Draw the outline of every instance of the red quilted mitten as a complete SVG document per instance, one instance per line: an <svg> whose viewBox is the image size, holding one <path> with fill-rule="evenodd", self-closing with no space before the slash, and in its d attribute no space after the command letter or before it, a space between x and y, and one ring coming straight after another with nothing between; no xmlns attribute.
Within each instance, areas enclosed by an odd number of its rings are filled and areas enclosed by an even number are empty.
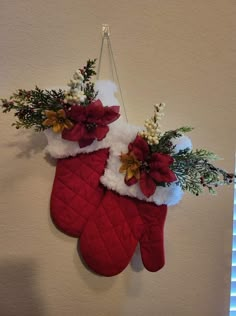
<svg viewBox="0 0 236 316"><path fill-rule="evenodd" d="M51 195L51 216L56 226L62 231L70 236L79 237L83 228L91 213L95 211L103 196L104 192L104 187L100 184L99 180L104 171L104 170L109 153L109 149L100 149L100 150L90 153L79 154L74 157L59 159L57 162L56 172Z"/></svg>
<svg viewBox="0 0 236 316"><path fill-rule="evenodd" d="M44 130L49 144L45 150L53 157L58 159L53 187L51 197L51 216L56 226L62 231L70 236L79 237L85 224L89 217L96 209L100 202L104 192L104 187L100 184L99 179L103 175L109 153L109 147L116 133L115 122L119 115L117 106L109 106L112 104L118 104L118 100L115 97L116 88L115 84L109 81L97 81L95 85L95 89L98 93L97 100L93 102L86 108L76 107L73 109L78 115L72 118L79 124L75 124L73 129L69 131L73 134L68 136L69 130L64 136L60 133L55 133L50 129ZM75 134L74 129L79 132L78 139L74 138ZM75 110L79 110L78 114ZM102 104L105 106L103 109Z"/></svg>
<svg viewBox="0 0 236 316"><path fill-rule="evenodd" d="M129 263L133 255L137 245L138 239L144 231L144 226L141 218L138 213L138 210L132 198L122 196L110 190L106 192L96 212L92 215L85 226L79 242L81 254L88 266L97 273L106 276L112 276L117 274L124 270Z"/></svg>
<svg viewBox="0 0 236 316"><path fill-rule="evenodd" d="M140 239L140 247L142 259L144 266L148 271L155 272L159 270L163 267L165 263L164 248L164 237L163 235L164 231L164 227L167 211L167 206L163 204L164 205L156 205L153 203L148 203L142 202L137 200L136 203L145 228L145 231L142 235Z"/></svg>
<svg viewBox="0 0 236 316"><path fill-rule="evenodd" d="M83 233L80 240L80 251L85 261L91 269L99 274L107 276L112 276L117 274L124 270L129 263L134 253L138 242L140 241L140 246L143 263L147 270L154 272L162 268L164 264L163 230L167 211L167 205L162 205L158 206L153 203L150 203L133 198L122 196L112 191L107 191L98 209L90 218L84 229Z"/></svg>

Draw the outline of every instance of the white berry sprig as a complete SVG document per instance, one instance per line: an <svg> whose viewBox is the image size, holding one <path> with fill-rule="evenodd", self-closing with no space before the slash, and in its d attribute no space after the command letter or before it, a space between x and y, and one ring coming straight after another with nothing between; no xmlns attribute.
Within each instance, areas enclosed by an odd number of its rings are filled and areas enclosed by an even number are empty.
<svg viewBox="0 0 236 316"><path fill-rule="evenodd" d="M155 145L159 143L159 141L161 134L161 128L160 121L164 115L163 111L165 107L165 103L161 103L159 104L154 105L154 115L150 119L146 119L144 126L145 126L146 130L141 132L140 135L142 137L146 140L149 145Z"/></svg>
<svg viewBox="0 0 236 316"><path fill-rule="evenodd" d="M86 96L83 90L84 86L84 77L80 69L76 70L73 76L73 80L72 78L68 84L70 90L66 91L64 101L66 103L73 104L80 103L84 103L86 99Z"/></svg>

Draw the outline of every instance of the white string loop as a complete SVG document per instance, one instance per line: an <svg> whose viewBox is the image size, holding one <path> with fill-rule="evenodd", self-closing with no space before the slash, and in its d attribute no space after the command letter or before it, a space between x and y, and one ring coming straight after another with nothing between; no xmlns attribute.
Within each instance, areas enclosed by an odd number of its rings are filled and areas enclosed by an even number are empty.
<svg viewBox="0 0 236 316"><path fill-rule="evenodd" d="M109 62L110 67L111 71L112 81L117 82L120 94L122 106L123 108L126 121L128 122L128 119L126 110L125 106L122 92L120 83L117 69L111 43L110 36L110 32L109 25L107 24L103 24L102 29L102 34L103 32L101 46L98 62L97 76L97 80L99 80L100 76L102 59L104 48L104 41L106 41L108 50Z"/></svg>

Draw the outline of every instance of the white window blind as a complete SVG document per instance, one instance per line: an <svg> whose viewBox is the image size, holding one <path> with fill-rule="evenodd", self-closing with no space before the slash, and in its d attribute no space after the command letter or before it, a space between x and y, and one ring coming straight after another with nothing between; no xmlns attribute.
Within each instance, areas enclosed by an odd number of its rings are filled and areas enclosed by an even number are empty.
<svg viewBox="0 0 236 316"><path fill-rule="evenodd" d="M236 184L234 187L234 204L233 223L233 233L232 252L232 259L231 278L231 285L230 304L230 316L236 316Z"/></svg>

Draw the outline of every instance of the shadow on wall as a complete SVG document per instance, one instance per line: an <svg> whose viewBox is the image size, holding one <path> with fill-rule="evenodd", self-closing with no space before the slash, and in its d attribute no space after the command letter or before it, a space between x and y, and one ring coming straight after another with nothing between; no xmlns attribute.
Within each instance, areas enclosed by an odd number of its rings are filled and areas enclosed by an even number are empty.
<svg viewBox="0 0 236 316"><path fill-rule="evenodd" d="M47 144L47 141L45 136L43 132L38 133L31 130L19 130L21 131L17 131L17 133L15 137L17 141L13 141L4 145L7 147L16 147L19 149L19 153L17 155L18 158L29 158L34 154L35 154L39 153L43 151Z"/></svg>
<svg viewBox="0 0 236 316"><path fill-rule="evenodd" d="M10 147L17 148L19 152L16 155L17 158L30 158L34 155L40 153L44 151L48 143L46 137L43 132L37 132L30 130L20 130L15 135L16 141L8 142L4 144L4 147ZM55 167L56 165L56 159L52 158L49 154L45 152L45 154L44 158L46 162Z"/></svg>
<svg viewBox="0 0 236 316"><path fill-rule="evenodd" d="M0 268L0 316L11 316L15 315L30 316L40 316L45 315L44 310L44 305L41 297L39 291L37 283L37 266L32 259L25 259L14 258L10 259L1 259Z"/></svg>

